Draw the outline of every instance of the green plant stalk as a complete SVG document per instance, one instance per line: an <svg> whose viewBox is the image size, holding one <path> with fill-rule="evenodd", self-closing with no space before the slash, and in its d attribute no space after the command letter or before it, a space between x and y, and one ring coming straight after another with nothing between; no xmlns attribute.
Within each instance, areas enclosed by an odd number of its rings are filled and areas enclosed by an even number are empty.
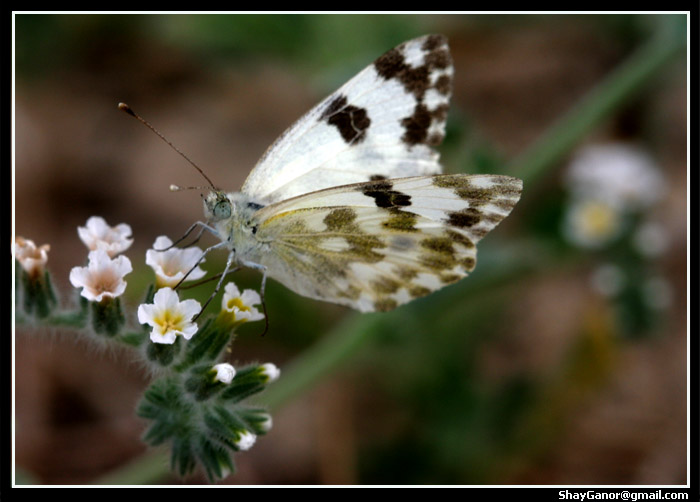
<svg viewBox="0 0 700 502"><path fill-rule="evenodd" d="M507 171L522 179L526 188L534 183L567 154L597 125L632 97L671 60L684 51L686 44L685 15L664 15L659 18L660 25L654 37L636 51L549 128L540 138L521 155L508 164Z"/></svg>
<svg viewBox="0 0 700 502"><path fill-rule="evenodd" d="M558 121L529 149L509 165L509 171L523 179L525 186L533 184L601 121L619 107L653 77L671 60L685 48L685 31L678 28L679 23L685 20L685 16L666 16L665 24L651 41L638 50ZM274 409L307 390L323 376L340 367L342 362L348 359L367 343L380 328L381 323L389 321L391 314L383 315L359 315L348 318L318 343L283 370L282 378L267 390L263 396L267 405ZM167 475L169 471L169 457L167 453L156 451L139 458L122 468L96 480L95 484L148 484ZM509 274L499 273L495 282L499 284ZM484 279L482 287L488 286L490 280ZM517 275L521 273L521 269L516 267ZM503 263L498 268L503 271Z"/></svg>

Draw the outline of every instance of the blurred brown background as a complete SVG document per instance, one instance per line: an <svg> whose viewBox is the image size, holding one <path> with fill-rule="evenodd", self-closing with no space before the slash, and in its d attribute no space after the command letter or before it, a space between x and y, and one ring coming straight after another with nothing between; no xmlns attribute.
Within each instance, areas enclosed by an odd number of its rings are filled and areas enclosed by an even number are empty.
<svg viewBox="0 0 700 502"><path fill-rule="evenodd" d="M16 234L50 246L49 267L66 306L76 299L67 274L87 256L75 229L93 215L101 215L111 224L130 223L136 241L127 253L134 265L126 300L136 305L152 276L142 259L158 235L178 236L203 214L198 191L169 193L169 184L201 185L200 175L152 133L116 108L121 100L131 105L222 186L236 190L267 146L294 120L383 52L405 40L435 31L449 37L456 72L450 122L442 159L447 172L483 169L505 173L504 162L524 152L548 127L652 35L657 16L527 15L355 16L25 15L16 15L15 184ZM666 230L666 251L645 264L669 284L669 300L647 328L632 332L616 328L614 302L595 292L589 279L597 264L611 261L605 251L581 252L576 258L503 286L466 324L409 337L389 333L312 389L274 413L274 429L248 452L235 456L239 472L225 481L236 484L686 484L686 347L686 165L687 117L685 60L683 54L580 143L630 141L651 153L668 188L653 212ZM87 484L147 451L139 438L145 426L132 412L149 380L134 354L85 342L73 332L19 328L16 333L15 463L28 483ZM263 339L247 329L234 346L234 361L272 361L282 368L346 315L347 310L295 297L276 284L269 285L270 332ZM562 187L563 161L523 195L520 205L485 244L516 243L559 238L560 226L538 202ZM205 482L199 474L186 479L164 478L159 483ZM223 263L223 256L208 258L206 268L216 272ZM244 272L241 284L256 288L259 277Z"/></svg>

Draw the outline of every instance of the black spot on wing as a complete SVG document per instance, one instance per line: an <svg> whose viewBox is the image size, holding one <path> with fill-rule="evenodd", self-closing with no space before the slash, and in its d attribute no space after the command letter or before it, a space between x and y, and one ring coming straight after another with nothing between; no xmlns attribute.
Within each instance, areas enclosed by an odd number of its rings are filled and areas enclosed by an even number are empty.
<svg viewBox="0 0 700 502"><path fill-rule="evenodd" d="M385 208L404 207L411 205L411 197L407 194L393 190L393 184L387 180L380 181L367 183L359 187L365 196L373 198L377 207Z"/></svg>
<svg viewBox="0 0 700 502"><path fill-rule="evenodd" d="M407 66L403 55L398 48L390 50L376 60L374 63L375 68L378 74L386 80L396 78L401 72L405 70Z"/></svg>
<svg viewBox="0 0 700 502"><path fill-rule="evenodd" d="M255 210L257 210L256 211L265 207L264 205L253 202L248 202L247 204L248 208Z"/></svg>
<svg viewBox="0 0 700 502"><path fill-rule="evenodd" d="M412 67L406 63L405 58L401 52L401 45L400 47L389 51L375 61L374 65L378 74L386 80L395 79L399 80L407 91L415 95L417 99L422 99L424 94L430 83L430 75L429 68L425 65L417 67Z"/></svg>
<svg viewBox="0 0 700 502"><path fill-rule="evenodd" d="M345 142L349 144L358 143L365 139L367 129L370 127L371 121L365 109L348 104L346 96L340 95L333 99L323 112L320 119L337 128Z"/></svg>
<svg viewBox="0 0 700 502"><path fill-rule="evenodd" d="M428 51L432 51L446 44L447 41L445 36L437 34L433 34L426 37L426 38L423 44L422 49Z"/></svg>
<svg viewBox="0 0 700 502"><path fill-rule="evenodd" d="M463 210L448 213L447 223L452 226L462 228L469 228L479 223L482 218L482 213L473 208L468 208Z"/></svg>
<svg viewBox="0 0 700 502"><path fill-rule="evenodd" d="M451 92L452 85L451 68L452 62L446 39L443 35L432 35L425 38L420 48L424 53L422 63L415 67L408 64L405 57L406 43L389 51L375 61L374 67L379 76L387 80L396 79L402 84L405 90L417 99L412 115L399 119L404 131L402 139L409 147L419 144L437 147L442 141L444 136L442 129L447 113L447 101ZM445 98L444 102L429 110L424 102L425 94L430 88Z"/></svg>

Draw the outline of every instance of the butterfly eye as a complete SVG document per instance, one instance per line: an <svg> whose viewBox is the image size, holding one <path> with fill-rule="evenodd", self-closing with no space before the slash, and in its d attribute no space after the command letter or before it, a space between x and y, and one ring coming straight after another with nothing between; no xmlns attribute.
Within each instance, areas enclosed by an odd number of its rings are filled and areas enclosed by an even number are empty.
<svg viewBox="0 0 700 502"><path fill-rule="evenodd" d="M215 205L213 213L215 220L221 220L225 219L230 218L232 209L230 202L226 200L227 201L220 201Z"/></svg>

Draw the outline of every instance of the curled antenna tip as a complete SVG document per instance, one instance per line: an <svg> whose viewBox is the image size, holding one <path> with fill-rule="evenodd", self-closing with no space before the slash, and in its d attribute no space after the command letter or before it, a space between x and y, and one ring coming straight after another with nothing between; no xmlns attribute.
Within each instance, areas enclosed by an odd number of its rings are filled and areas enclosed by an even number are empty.
<svg viewBox="0 0 700 502"><path fill-rule="evenodd" d="M123 111L133 116L136 116L132 109L131 110L130 106L122 102L118 103L118 108Z"/></svg>

